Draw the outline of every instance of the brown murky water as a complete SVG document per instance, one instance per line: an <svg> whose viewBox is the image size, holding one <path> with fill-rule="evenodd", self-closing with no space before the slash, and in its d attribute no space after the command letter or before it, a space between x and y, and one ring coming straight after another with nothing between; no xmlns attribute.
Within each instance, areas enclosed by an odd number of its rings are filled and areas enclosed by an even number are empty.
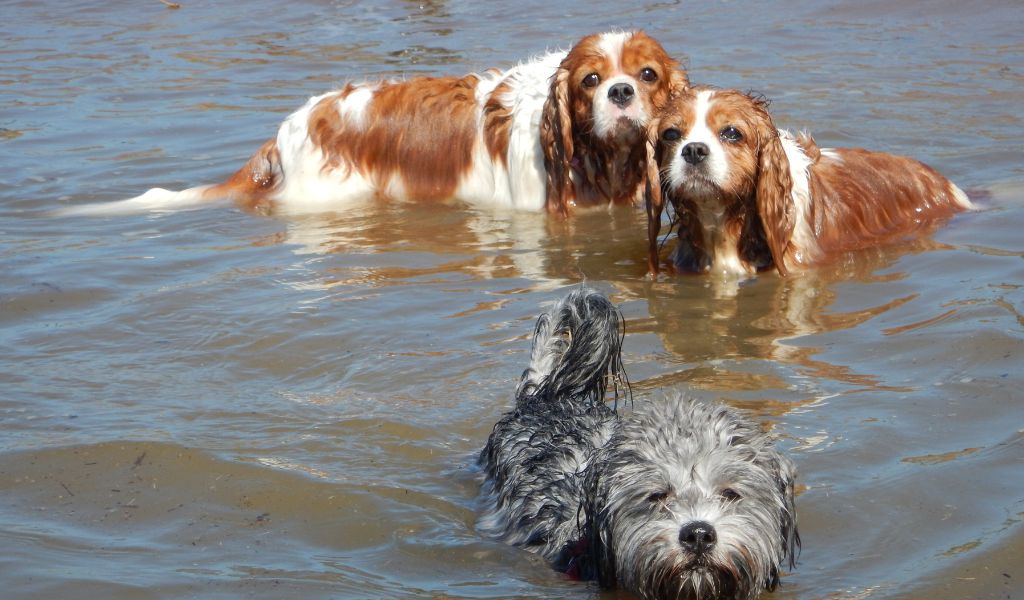
<svg viewBox="0 0 1024 600"><path fill-rule="evenodd" d="M0 501L0 596L7 598L404 598L617 597L562 578L527 553L479 538L474 529L477 480L472 458L509 402L539 308L582 279L612 295L628 318L625 359L639 403L670 388L722 399L751 411L780 436L802 471L798 507L805 552L777 598L1024 598L1024 289L1024 10L1017 1L859 2L553 3L188 1L175 11L153 2L5 2L0 31ZM45 212L65 203L120 199L155 185L175 187L216 180L236 168L293 107L351 77L462 72L510 63L597 30L644 27L687 64L693 80L767 93L781 126L812 131L822 145L859 145L917 156L983 198L985 211L960 216L926 239L849 255L817 271L787 280L768 275L729 291L696 276L645 282L642 217L631 210L585 215L563 226L534 215L500 214L455 207L391 206L299 219L261 218L227 208L104 219L54 219Z"/></svg>

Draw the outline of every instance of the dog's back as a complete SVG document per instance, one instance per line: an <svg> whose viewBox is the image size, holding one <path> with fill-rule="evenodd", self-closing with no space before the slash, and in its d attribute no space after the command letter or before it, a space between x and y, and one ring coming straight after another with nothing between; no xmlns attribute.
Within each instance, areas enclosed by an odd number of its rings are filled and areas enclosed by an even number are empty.
<svg viewBox="0 0 1024 600"><path fill-rule="evenodd" d="M595 448L603 447L611 433L615 412L603 402L609 385L626 387L620 356L622 333L619 313L609 300L594 290L580 286L538 320L535 330L530 365L523 374L516 392L516 407L498 422L479 458L487 479L484 486L482 514L478 527L483 533L539 553L554 561L575 538L584 472Z"/></svg>
<svg viewBox="0 0 1024 600"><path fill-rule="evenodd" d="M813 161L809 169L808 190L811 200L810 215L805 216L814 232L818 251L826 254L871 246L883 241L899 238L950 217L958 212L972 209L973 205L961 189L930 166L908 157L856 148L839 148L820 151L812 139L800 139L802 149Z"/></svg>

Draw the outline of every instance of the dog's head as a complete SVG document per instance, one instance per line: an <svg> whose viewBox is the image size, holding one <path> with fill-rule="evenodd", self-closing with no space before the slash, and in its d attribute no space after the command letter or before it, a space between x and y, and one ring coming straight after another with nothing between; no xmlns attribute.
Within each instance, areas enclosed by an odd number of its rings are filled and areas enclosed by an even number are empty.
<svg viewBox="0 0 1024 600"><path fill-rule="evenodd" d="M642 149L646 127L657 111L667 104L671 89L688 85L686 74L657 41L642 31L594 34L581 39L568 53L552 78L549 94L543 110L541 138L548 178L548 209L564 209L565 195L571 184L569 178L574 157L578 164L594 151L605 155Z"/></svg>
<svg viewBox="0 0 1024 600"><path fill-rule="evenodd" d="M591 464L586 485L585 515L591 573L605 586L619 584L643 598L675 599L714 598L754 598L764 589L775 589L783 564L793 565L800 546L794 502L795 465L772 446L771 437L727 407L676 398L653 403L642 413L621 422L619 429Z"/></svg>
<svg viewBox="0 0 1024 600"><path fill-rule="evenodd" d="M728 270L748 272L764 267L770 259L784 276L787 272L783 258L795 225L790 166L780 134L767 110L768 102L762 97L730 90L694 86L675 94L649 127L649 141L653 147L661 185L658 190L674 205L681 221L681 234L690 245L691 261L680 261L683 268L700 271L721 266ZM716 256L725 246L713 244L712 236L730 240L735 257ZM660 218L660 196L650 218ZM722 262L730 260L738 264L734 267ZM661 224L651 221L648 225L656 227Z"/></svg>

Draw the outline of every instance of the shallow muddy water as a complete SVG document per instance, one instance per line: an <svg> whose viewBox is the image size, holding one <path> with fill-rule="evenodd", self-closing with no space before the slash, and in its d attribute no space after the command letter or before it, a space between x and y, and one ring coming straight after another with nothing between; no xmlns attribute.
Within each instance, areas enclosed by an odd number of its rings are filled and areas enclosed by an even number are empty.
<svg viewBox="0 0 1024 600"><path fill-rule="evenodd" d="M511 598L618 598L563 578L527 553L480 538L474 528L479 481L472 462L496 419L508 408L537 312L584 278L619 302L627 322L624 359L637 402L676 390L725 401L750 411L777 435L800 469L798 507L804 554L774 598L1024 598L1024 289L1024 9L1016 2L735 2L667 3L291 2L222 3L182 0L177 10L153 2L6 2L0 27L0 527L0 596L7 598ZM70 220L47 215L60 205L125 198L155 185L173 188L218 180L236 169L304 99L354 78L466 72L504 65L610 28L644 28L686 64L693 81L758 90L770 97L780 126L811 131L822 145L862 146L916 156L941 170L974 195L983 207L916 241L851 254L801 277L762 276L733 290L696 276L644 281L644 220L630 209L583 214L568 224L549 223L541 216L415 205L366 207L302 218L267 218L224 207L165 214Z"/></svg>

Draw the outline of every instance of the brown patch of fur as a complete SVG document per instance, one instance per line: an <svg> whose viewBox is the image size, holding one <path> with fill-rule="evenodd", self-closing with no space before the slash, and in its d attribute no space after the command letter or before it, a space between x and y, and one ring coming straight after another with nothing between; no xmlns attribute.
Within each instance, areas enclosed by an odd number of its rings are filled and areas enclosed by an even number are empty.
<svg viewBox="0 0 1024 600"><path fill-rule="evenodd" d="M812 164L817 163L821 157L821 151L814 139L808 132L800 132L796 137L796 141Z"/></svg>
<svg viewBox="0 0 1024 600"><path fill-rule="evenodd" d="M949 181L932 168L912 158L854 148L834 150L842 160L836 161L825 156L811 167L810 189L812 198L810 219L822 251L826 253L857 249L907 235L926 227L935 220L947 218L962 210L954 199Z"/></svg>
<svg viewBox="0 0 1024 600"><path fill-rule="evenodd" d="M507 81L503 81L493 90L483 108L483 120L484 138L489 155L492 161L499 162L507 168L508 152L512 121L512 109L504 101L504 96L511 91L512 87Z"/></svg>
<svg viewBox="0 0 1024 600"><path fill-rule="evenodd" d="M546 177L546 209L551 213L566 215L573 199L572 176L572 161L574 154L574 128L569 106L569 71L560 67L553 76L548 96L543 109L540 131L541 146L543 151Z"/></svg>
<svg viewBox="0 0 1024 600"><path fill-rule="evenodd" d="M229 198L241 207L251 210L257 210L265 205L271 192L279 185L282 174L279 151L274 138L264 143L245 165L224 182L208 189L204 195L209 198Z"/></svg>
<svg viewBox="0 0 1024 600"><path fill-rule="evenodd" d="M656 123L648 129L648 138L646 142L646 170L647 170L644 194L648 228L648 274L653 276L659 271L658 244L662 216L664 208L664 197L660 180L657 137L658 127Z"/></svg>
<svg viewBox="0 0 1024 600"><path fill-rule="evenodd" d="M400 82L381 83L375 90L361 123L348 122L338 111L338 103L355 89L350 85L340 92L324 98L312 111L310 117L310 139L323 150L329 168L354 169L382 191L397 177L409 197L422 200L445 200L454 196L459 182L472 165L472 155L478 132L475 92L479 77L471 75L463 77L426 77Z"/></svg>

